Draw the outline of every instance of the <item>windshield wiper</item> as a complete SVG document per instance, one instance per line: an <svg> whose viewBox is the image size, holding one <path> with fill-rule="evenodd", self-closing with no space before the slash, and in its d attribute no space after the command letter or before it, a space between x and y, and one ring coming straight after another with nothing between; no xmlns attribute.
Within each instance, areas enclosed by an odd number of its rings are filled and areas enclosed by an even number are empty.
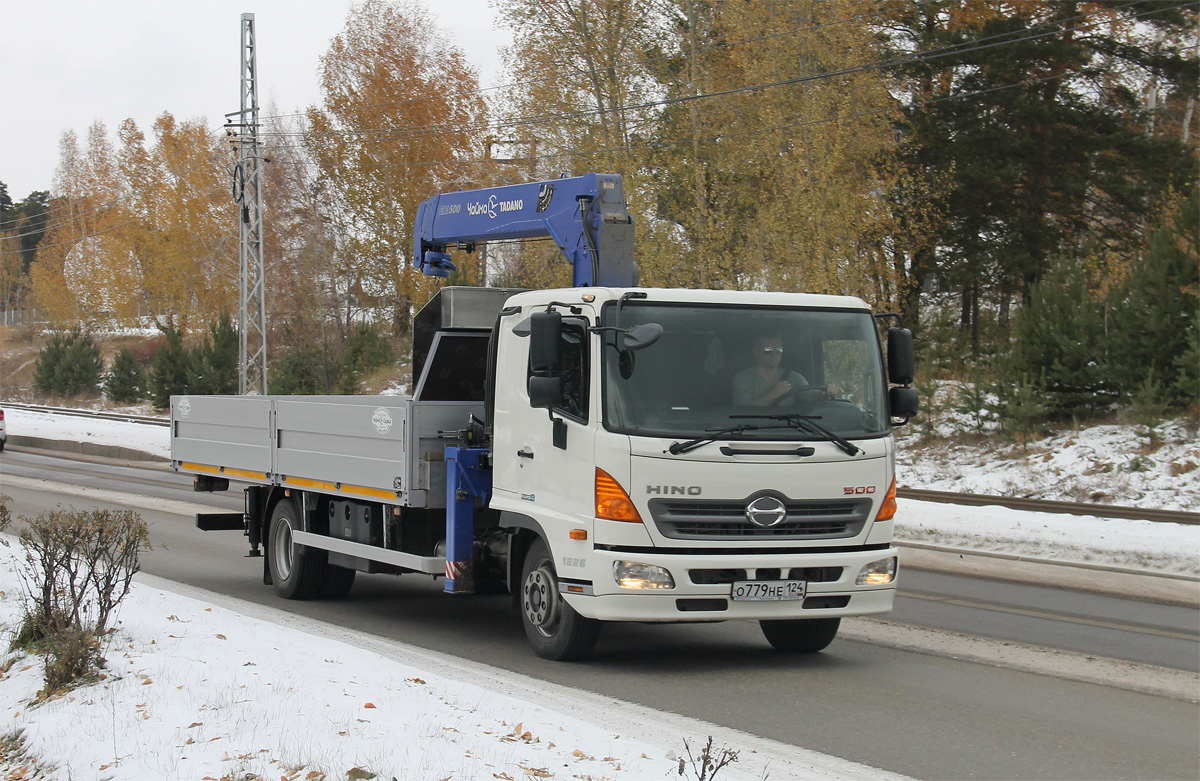
<svg viewBox="0 0 1200 781"><path fill-rule="evenodd" d="M706 435L683 442L676 442L670 445L667 452L673 455L688 452L702 445L732 434L737 434L746 431L763 429L763 426L747 424L740 424L735 426L716 429L706 429Z"/></svg>
<svg viewBox="0 0 1200 781"><path fill-rule="evenodd" d="M837 447L850 456L855 456L862 450L842 437L814 422L814 416L807 416L794 413L787 414L755 415L732 415L731 418L757 419L764 419L785 421L798 430L808 429L810 433L815 432L823 436L829 441L833 442Z"/></svg>

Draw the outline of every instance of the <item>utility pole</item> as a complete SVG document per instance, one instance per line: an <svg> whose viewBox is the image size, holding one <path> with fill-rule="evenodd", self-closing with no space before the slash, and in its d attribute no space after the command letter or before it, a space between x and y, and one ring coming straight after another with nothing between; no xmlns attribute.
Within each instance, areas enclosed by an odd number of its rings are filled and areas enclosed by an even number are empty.
<svg viewBox="0 0 1200 781"><path fill-rule="evenodd" d="M239 390L241 394L267 395L266 325L264 270L262 240L262 198L260 169L263 161L258 144L258 113L254 13L242 13L241 18L241 107L239 112L226 115L228 132L232 135L232 128L237 128L238 163L234 171L233 198L239 207L240 249Z"/></svg>

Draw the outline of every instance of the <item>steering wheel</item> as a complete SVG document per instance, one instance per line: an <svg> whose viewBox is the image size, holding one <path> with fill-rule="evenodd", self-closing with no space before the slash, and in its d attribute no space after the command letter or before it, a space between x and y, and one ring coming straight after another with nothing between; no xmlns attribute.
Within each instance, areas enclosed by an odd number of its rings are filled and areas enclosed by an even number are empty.
<svg viewBox="0 0 1200 781"><path fill-rule="evenodd" d="M824 391L824 387L809 384L794 387L778 397L771 403L771 406L778 406L782 404L786 401L797 396L802 393L816 391Z"/></svg>

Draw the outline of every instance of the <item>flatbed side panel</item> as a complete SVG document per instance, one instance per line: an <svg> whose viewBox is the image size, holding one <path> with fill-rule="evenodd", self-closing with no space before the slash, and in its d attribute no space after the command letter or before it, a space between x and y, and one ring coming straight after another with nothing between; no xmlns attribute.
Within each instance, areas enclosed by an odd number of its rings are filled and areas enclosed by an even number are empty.
<svg viewBox="0 0 1200 781"><path fill-rule="evenodd" d="M408 463L408 505L416 507L445 508L446 467L444 457L446 445L455 443L454 432L467 428L472 415L482 419L485 405L479 402L414 401L410 405L407 452L411 454Z"/></svg>
<svg viewBox="0 0 1200 781"><path fill-rule="evenodd" d="M181 396L172 398L171 415L171 456L173 461L186 462L266 473L271 472L271 401L269 397L242 396Z"/></svg>
<svg viewBox="0 0 1200 781"><path fill-rule="evenodd" d="M276 446L275 471L286 484L292 479L297 478L380 491L393 495L406 491L404 437L407 397L376 397L366 404L362 398L346 402L332 398L317 400L292 397L275 397L276 421Z"/></svg>

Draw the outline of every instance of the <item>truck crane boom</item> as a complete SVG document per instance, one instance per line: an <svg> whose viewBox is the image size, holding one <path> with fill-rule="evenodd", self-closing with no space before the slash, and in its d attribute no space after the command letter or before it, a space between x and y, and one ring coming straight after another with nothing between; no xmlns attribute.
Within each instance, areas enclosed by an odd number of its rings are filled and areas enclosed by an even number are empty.
<svg viewBox="0 0 1200 781"><path fill-rule="evenodd" d="M588 173L583 176L514 185L458 191L437 195L419 204L415 223L413 265L426 274L445 277L455 270L448 251L451 245L471 245L477 242L547 237L552 238L573 268L573 286L635 287L638 270L633 258L634 221L627 208L621 175Z"/></svg>

